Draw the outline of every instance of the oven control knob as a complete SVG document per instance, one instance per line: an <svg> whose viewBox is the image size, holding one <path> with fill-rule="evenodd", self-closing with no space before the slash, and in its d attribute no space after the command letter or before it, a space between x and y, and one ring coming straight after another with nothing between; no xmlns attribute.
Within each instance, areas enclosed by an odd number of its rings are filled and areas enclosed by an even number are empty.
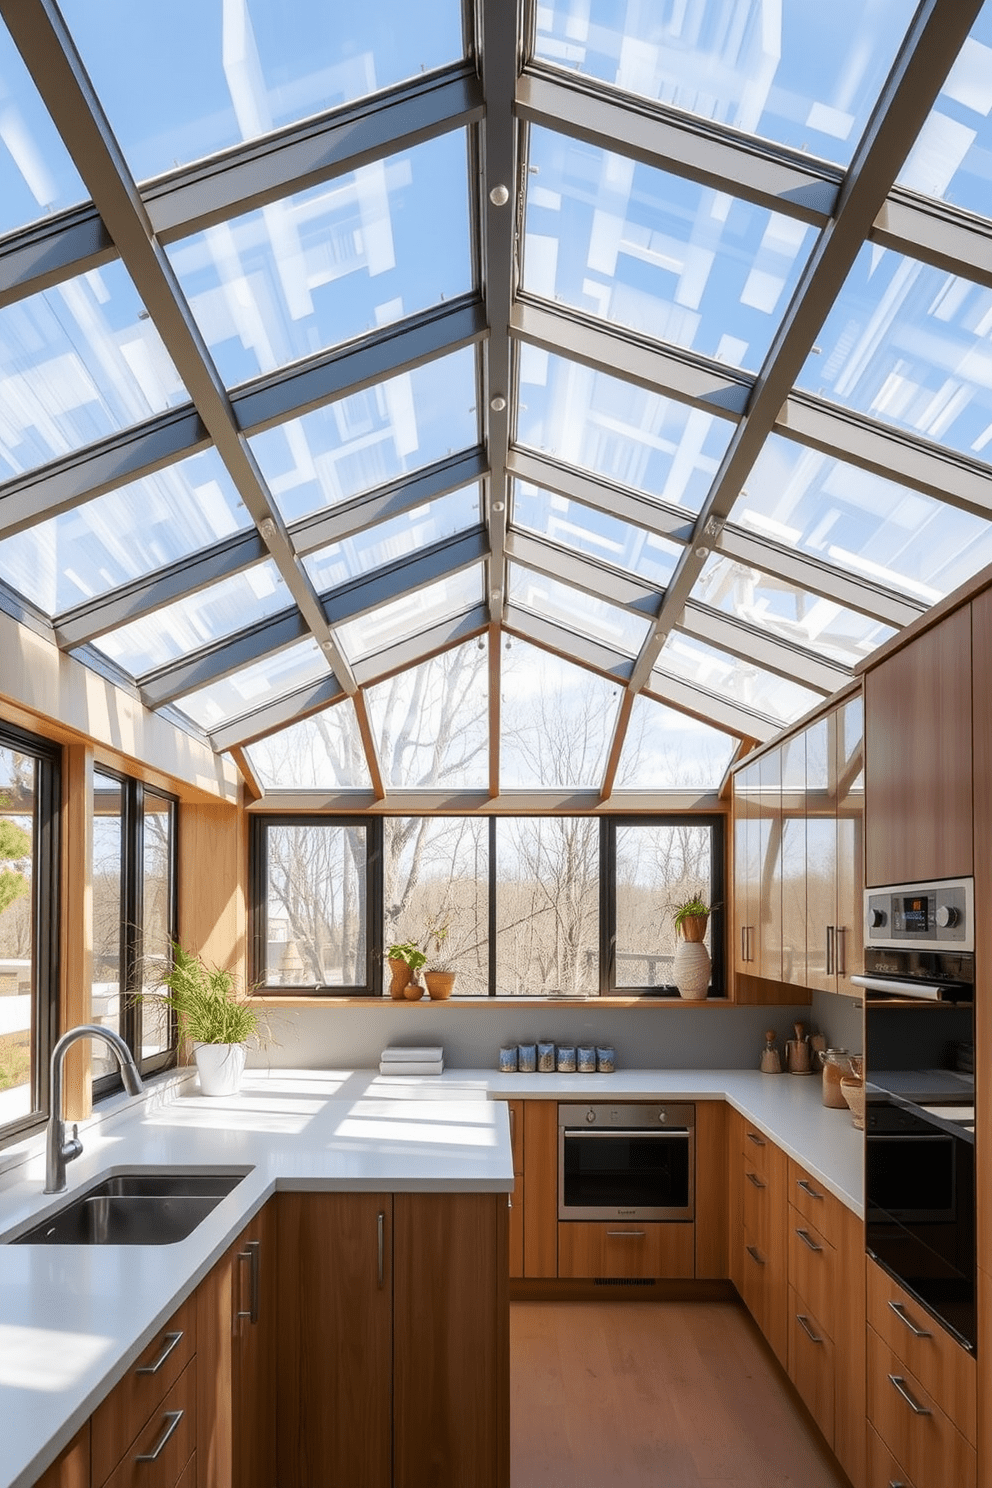
<svg viewBox="0 0 992 1488"><path fill-rule="evenodd" d="M953 927L959 923L959 911L951 905L941 904L936 911L936 922L939 928L948 928Z"/></svg>
<svg viewBox="0 0 992 1488"><path fill-rule="evenodd" d="M585 1119L588 1124L594 1124L596 1120L596 1115L594 1110L590 1108L587 1112Z"/></svg>
<svg viewBox="0 0 992 1488"><path fill-rule="evenodd" d="M885 925L887 916L884 911L878 908L871 908L869 911L869 922L870 928L879 928Z"/></svg>

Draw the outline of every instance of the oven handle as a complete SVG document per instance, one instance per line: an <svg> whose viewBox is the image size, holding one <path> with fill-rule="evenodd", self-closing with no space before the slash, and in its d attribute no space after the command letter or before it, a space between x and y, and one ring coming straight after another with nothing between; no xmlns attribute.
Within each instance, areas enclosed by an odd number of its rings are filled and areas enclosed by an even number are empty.
<svg viewBox="0 0 992 1488"><path fill-rule="evenodd" d="M919 1000L938 1001L942 999L945 992L951 989L949 985L919 981L909 981L885 977L856 974L852 974L848 979L854 984L870 991L880 992L909 997Z"/></svg>
<svg viewBox="0 0 992 1488"><path fill-rule="evenodd" d="M586 1127L561 1127L562 1133L566 1139L583 1138L616 1138L641 1137L656 1138L683 1138L688 1140L690 1134L689 1129L684 1127L672 1128L640 1128L618 1129L613 1128L597 1130Z"/></svg>

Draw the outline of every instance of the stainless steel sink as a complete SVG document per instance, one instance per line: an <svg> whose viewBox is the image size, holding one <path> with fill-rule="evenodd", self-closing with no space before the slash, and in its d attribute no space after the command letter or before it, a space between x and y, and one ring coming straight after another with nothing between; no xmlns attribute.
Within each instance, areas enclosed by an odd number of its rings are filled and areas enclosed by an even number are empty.
<svg viewBox="0 0 992 1488"><path fill-rule="evenodd" d="M170 1169L116 1174L95 1185L9 1243L16 1244L95 1245L161 1245L174 1243L187 1237L243 1178L245 1172L187 1173Z"/></svg>

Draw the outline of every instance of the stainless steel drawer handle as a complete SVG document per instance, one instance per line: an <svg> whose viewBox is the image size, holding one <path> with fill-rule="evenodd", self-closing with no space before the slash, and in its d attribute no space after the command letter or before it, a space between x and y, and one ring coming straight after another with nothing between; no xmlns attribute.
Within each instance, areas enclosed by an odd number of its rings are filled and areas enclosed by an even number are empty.
<svg viewBox="0 0 992 1488"><path fill-rule="evenodd" d="M163 1418L165 1428L152 1452L137 1455L134 1460L138 1462L153 1462L159 1457L176 1429L184 1414L184 1410L165 1412Z"/></svg>
<svg viewBox="0 0 992 1488"><path fill-rule="evenodd" d="M246 1249L238 1253L238 1260L249 1262L249 1306L247 1310L239 1310L236 1315L238 1319L246 1319L252 1324L257 1324L259 1320L260 1300L260 1253L261 1243L258 1239L246 1242Z"/></svg>
<svg viewBox="0 0 992 1488"><path fill-rule="evenodd" d="M824 1340L813 1331L809 1324L807 1315L796 1314L796 1318L806 1334L813 1343L822 1345Z"/></svg>
<svg viewBox="0 0 992 1488"><path fill-rule="evenodd" d="M823 1247L813 1240L806 1229L798 1228L794 1231L811 1252L820 1253L823 1251Z"/></svg>
<svg viewBox="0 0 992 1488"><path fill-rule="evenodd" d="M137 1367L134 1372L139 1375L154 1375L158 1372L185 1334L180 1330L175 1332L169 1332L163 1335L164 1346L154 1363Z"/></svg>
<svg viewBox="0 0 992 1488"><path fill-rule="evenodd" d="M745 1174L748 1181L757 1189L761 1190L765 1189L767 1185L758 1178L756 1174L749 1170Z"/></svg>
<svg viewBox="0 0 992 1488"><path fill-rule="evenodd" d="M916 1339L929 1339L933 1336L931 1332L916 1326L906 1312L903 1304L897 1301L889 1300L888 1306Z"/></svg>
<svg viewBox="0 0 992 1488"><path fill-rule="evenodd" d="M757 1264L764 1266L766 1263L765 1259L755 1246L748 1245L745 1250Z"/></svg>
<svg viewBox="0 0 992 1488"><path fill-rule="evenodd" d="M748 1140L759 1147L763 1147L766 1145L766 1141L756 1133L750 1130L748 1130L746 1134Z"/></svg>
<svg viewBox="0 0 992 1488"><path fill-rule="evenodd" d="M922 1406L916 1401L906 1385L903 1377L889 1374L888 1378L898 1392L917 1416L929 1416L933 1413L927 1408Z"/></svg>
<svg viewBox="0 0 992 1488"><path fill-rule="evenodd" d="M797 1180L797 1186L810 1197L817 1200L822 1200L825 1196L816 1190L806 1179Z"/></svg>
<svg viewBox="0 0 992 1488"><path fill-rule="evenodd" d="M384 1285L384 1229L385 1215L383 1210L377 1214L377 1286L381 1289Z"/></svg>
<svg viewBox="0 0 992 1488"><path fill-rule="evenodd" d="M607 1238L644 1238L646 1232L642 1231L606 1231Z"/></svg>

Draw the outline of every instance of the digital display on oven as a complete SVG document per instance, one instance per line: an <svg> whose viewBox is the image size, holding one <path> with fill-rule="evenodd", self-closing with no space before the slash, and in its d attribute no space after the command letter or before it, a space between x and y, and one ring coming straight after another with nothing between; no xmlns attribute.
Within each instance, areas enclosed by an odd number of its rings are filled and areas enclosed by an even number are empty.
<svg viewBox="0 0 992 1488"><path fill-rule="evenodd" d="M928 896L905 896L902 901L903 916L903 931L911 934L927 934L929 927L929 920L928 911L929 901Z"/></svg>

